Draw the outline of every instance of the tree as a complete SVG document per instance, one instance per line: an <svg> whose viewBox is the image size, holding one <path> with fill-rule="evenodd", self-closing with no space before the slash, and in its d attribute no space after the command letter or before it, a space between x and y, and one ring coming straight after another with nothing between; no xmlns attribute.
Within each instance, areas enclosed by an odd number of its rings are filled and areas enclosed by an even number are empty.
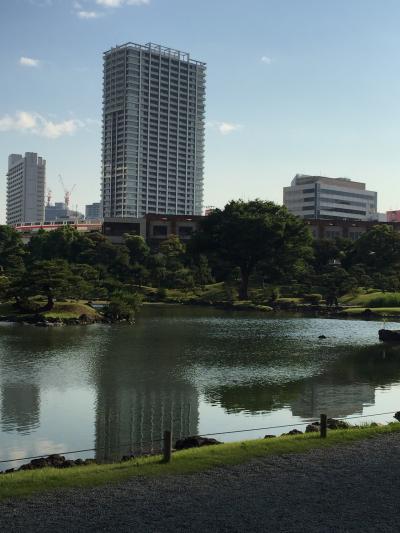
<svg viewBox="0 0 400 533"><path fill-rule="evenodd" d="M334 261L342 261L351 248L353 243L349 239L339 238L334 239L316 239L313 244L314 252L313 265L316 272L321 272Z"/></svg>
<svg viewBox="0 0 400 533"><path fill-rule="evenodd" d="M125 244L129 252L130 257L130 261L132 264L137 263L145 265L148 259L150 253L150 249L142 236L126 234L124 236L125 240Z"/></svg>
<svg viewBox="0 0 400 533"><path fill-rule="evenodd" d="M288 273L296 263L303 260L311 254L311 246L312 238L309 230L302 220L288 212L286 208L267 201L257 200L246 202L241 200L229 202L223 210L216 210L202 221L199 231L195 238L198 250L227 262L233 267L239 267L241 279L239 296L243 299L248 299L248 291L249 279L254 270L263 263L263 270L271 282L284 273Z"/></svg>
<svg viewBox="0 0 400 533"><path fill-rule="evenodd" d="M129 252L132 273L136 284L141 286L149 279L150 273L147 267L149 262L150 249L142 236L126 234L125 236L125 245Z"/></svg>
<svg viewBox="0 0 400 533"><path fill-rule="evenodd" d="M45 260L62 259L71 262L79 262L79 255L90 248L91 242L87 235L82 234L75 228L64 224L55 230L49 231L40 230L37 234L32 236L27 248L30 255L30 262Z"/></svg>
<svg viewBox="0 0 400 533"><path fill-rule="evenodd" d="M24 267L23 258L25 254L24 246L19 234L12 227L2 225L4 226L0 226L0 269L6 274L14 274L22 271Z"/></svg>
<svg viewBox="0 0 400 533"><path fill-rule="evenodd" d="M78 257L78 262L85 263L103 270L104 274L108 273L120 280L129 278L129 252L126 246L122 245L114 245L104 236L98 233L94 233L87 236L88 245L85 251L82 251Z"/></svg>
<svg viewBox="0 0 400 533"><path fill-rule="evenodd" d="M367 272L371 273L376 272L382 273L391 271L400 265L400 234L390 226L384 225L376 225L363 235L355 242L352 250L348 255L345 262L346 266L350 267L356 265L364 265Z"/></svg>
<svg viewBox="0 0 400 533"><path fill-rule="evenodd" d="M141 304L141 299L139 295L135 293L128 293L121 291L117 291L112 296L108 305L105 309L104 313L106 317L113 321L126 320L131 322L134 318Z"/></svg>
<svg viewBox="0 0 400 533"><path fill-rule="evenodd" d="M48 301L43 308L37 309L39 311L47 311L52 309L56 298L64 298L74 296L74 290L81 278L74 276L67 262L61 260L47 261L34 262L25 275L16 280L10 289L10 293L15 297L18 306L23 309L26 305L30 297L39 296L44 298Z"/></svg>

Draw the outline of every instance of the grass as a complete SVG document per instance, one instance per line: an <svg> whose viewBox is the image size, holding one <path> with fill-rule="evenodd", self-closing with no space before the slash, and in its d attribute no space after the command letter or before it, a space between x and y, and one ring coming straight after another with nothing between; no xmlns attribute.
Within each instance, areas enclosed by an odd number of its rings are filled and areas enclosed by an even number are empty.
<svg viewBox="0 0 400 533"><path fill-rule="evenodd" d="M360 306L366 308L400 308L400 292L365 291L357 294L348 294L340 298L340 303L353 306Z"/></svg>
<svg viewBox="0 0 400 533"><path fill-rule="evenodd" d="M83 301L61 301L59 302L55 302L53 309L47 312L40 313L38 314L47 319L74 319L79 317L84 314L93 319L100 317L97 311ZM29 317L37 313L22 313L17 310L12 303L0 303L0 315L9 316ZM40 304L44 306L45 302L38 302Z"/></svg>
<svg viewBox="0 0 400 533"><path fill-rule="evenodd" d="M77 318L84 314L93 319L98 317L99 315L96 310L82 302L55 302L53 309L50 311L41 314L46 318L58 318L62 319Z"/></svg>
<svg viewBox="0 0 400 533"><path fill-rule="evenodd" d="M225 444L182 451L174 454L170 464L162 464L159 456L136 459L122 463L99 465L92 465L67 469L48 468L31 471L23 471L5 475L0 477L0 499L22 497L58 488L81 488L123 481L133 477L191 474L215 467L221 467L243 463L252 459L272 455L292 453L303 453L316 448L325 448L338 445L355 443L360 440L386 434L400 431L400 423L393 423L385 426L365 427L358 429L336 430L328 432L328 439L322 439L315 433L293 436L284 436L273 439L262 439Z"/></svg>

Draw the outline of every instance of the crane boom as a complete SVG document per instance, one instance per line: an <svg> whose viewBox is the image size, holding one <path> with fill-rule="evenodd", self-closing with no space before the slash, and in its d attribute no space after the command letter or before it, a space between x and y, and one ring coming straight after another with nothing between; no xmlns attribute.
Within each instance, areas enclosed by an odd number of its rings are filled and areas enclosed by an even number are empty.
<svg viewBox="0 0 400 533"><path fill-rule="evenodd" d="M71 194L75 188L76 186L76 184L75 183L69 191L67 188L66 188L62 177L60 173L58 176L58 177L61 184L63 188L64 192L64 202L67 210L69 207L69 206Z"/></svg>

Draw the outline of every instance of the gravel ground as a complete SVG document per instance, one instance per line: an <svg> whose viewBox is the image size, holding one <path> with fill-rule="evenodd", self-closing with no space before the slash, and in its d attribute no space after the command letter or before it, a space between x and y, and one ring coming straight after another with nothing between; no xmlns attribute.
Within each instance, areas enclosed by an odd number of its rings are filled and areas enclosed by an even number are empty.
<svg viewBox="0 0 400 533"><path fill-rule="evenodd" d="M200 474L170 477L135 479L122 484L90 489L58 491L26 500L0 503L0 532L79 532L83 531L142 532L336 532L400 532L400 434L392 434L360 442L351 446L312 451L305 454L278 456L252 461L244 465L214 469Z"/></svg>

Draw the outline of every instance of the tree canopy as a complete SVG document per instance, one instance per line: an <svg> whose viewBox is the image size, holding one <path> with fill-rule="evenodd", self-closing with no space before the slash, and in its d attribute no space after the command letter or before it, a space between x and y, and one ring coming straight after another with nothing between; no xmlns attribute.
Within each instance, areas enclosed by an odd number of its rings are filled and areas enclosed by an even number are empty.
<svg viewBox="0 0 400 533"><path fill-rule="evenodd" d="M292 270L311 255L311 248L312 238L308 228L301 219L289 213L286 208L267 201L257 200L246 202L240 200L229 202L223 210L217 209L202 221L200 231L196 237L198 249L205 253L228 263L232 268L239 267L241 278L240 297L246 299L248 296L248 288L250 275L255 271L256 267L260 267L263 273L272 282L285 275L289 275Z"/></svg>

